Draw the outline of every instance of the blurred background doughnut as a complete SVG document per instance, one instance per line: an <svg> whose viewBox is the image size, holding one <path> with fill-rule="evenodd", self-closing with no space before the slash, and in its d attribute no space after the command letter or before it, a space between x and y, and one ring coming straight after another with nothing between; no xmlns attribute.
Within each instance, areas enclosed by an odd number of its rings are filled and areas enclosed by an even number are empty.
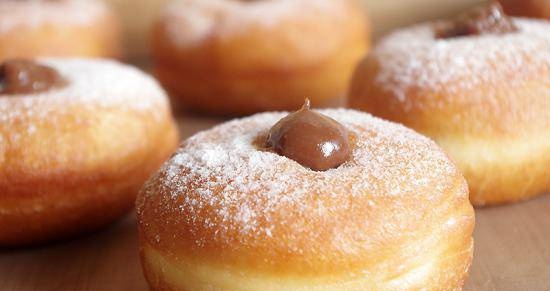
<svg viewBox="0 0 550 291"><path fill-rule="evenodd" d="M118 18L103 1L95 0L82 1L78 0L21 1L17 0L1 0L0 5L0 62L12 58L28 58L40 56L68 56L91 57L114 57L118 58L122 56L121 43Z"/></svg>
<svg viewBox="0 0 550 291"><path fill-rule="evenodd" d="M177 0L165 7L154 30L152 42L155 74L176 102L189 109L211 114L232 115L241 115L270 110L288 110L300 107L305 96L309 97L314 105L324 107L342 104L352 71L359 59L365 55L369 46L369 26L366 17L354 0L289 0L267 1L201 0Z"/></svg>
<svg viewBox="0 0 550 291"><path fill-rule="evenodd" d="M527 199L550 190L550 177L548 169L550 161L550 22L536 19L509 18L504 15L498 3L458 18L454 21L431 22L400 29L382 39L372 52L357 68L351 86L349 97L349 105L386 119L402 123L434 139L453 157L468 181L472 202L476 205L487 205L504 203Z"/></svg>
<svg viewBox="0 0 550 291"><path fill-rule="evenodd" d="M97 229L114 221L132 208L137 192L147 178L174 150L178 141L178 134L166 95L155 80L134 68L111 61L83 59L48 58L35 60L10 60L0 66L0 246L18 246L55 241Z"/></svg>

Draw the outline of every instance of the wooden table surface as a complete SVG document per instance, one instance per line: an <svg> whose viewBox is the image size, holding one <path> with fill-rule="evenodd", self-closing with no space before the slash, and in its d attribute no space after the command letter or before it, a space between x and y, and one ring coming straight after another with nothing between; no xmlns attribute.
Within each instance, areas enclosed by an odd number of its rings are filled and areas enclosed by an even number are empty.
<svg viewBox="0 0 550 291"><path fill-rule="evenodd" d="M100 290L127 291L142 291L149 290L141 272L138 254L136 222L133 212L116 224L103 231L65 242L32 249L4 250L0 249L0 290L19 291ZM479 209L476 214L475 245L475 257L465 289L467 291L550 291L550 194L530 201L513 205ZM188 136L199 130L212 126L217 120L183 117L180 121L182 136Z"/></svg>

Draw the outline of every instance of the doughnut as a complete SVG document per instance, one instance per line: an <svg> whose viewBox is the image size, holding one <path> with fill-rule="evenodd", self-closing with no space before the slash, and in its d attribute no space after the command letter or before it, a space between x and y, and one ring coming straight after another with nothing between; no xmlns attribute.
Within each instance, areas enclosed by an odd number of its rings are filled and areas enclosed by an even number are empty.
<svg viewBox="0 0 550 291"><path fill-rule="evenodd" d="M498 0L504 8L505 12L511 15L523 16L528 17L541 18L550 19L550 1L546 0Z"/></svg>
<svg viewBox="0 0 550 291"><path fill-rule="evenodd" d="M178 135L166 95L155 80L135 69L112 61L69 58L42 58L34 60L20 59L6 61L0 67L0 247L15 247L55 241L93 230L112 222L132 208L138 191L150 174L157 170L176 148Z"/></svg>
<svg viewBox="0 0 550 291"><path fill-rule="evenodd" d="M310 97L315 105L324 107L342 103L354 68L368 49L368 27L366 18L360 6L353 1L317 0L270 0L254 1L232 0L180 0L166 5L153 30L152 51L156 76L173 97L176 104L187 109L221 115L241 115L271 110L289 110L299 107L304 97Z"/></svg>
<svg viewBox="0 0 550 291"><path fill-rule="evenodd" d="M13 58L30 58L42 56L75 57L121 57L121 52L119 31L117 19L103 2L95 0L41 0L37 1L4 0L0 2L0 62Z"/></svg>
<svg viewBox="0 0 550 291"><path fill-rule="evenodd" d="M343 109L328 109L313 111L306 106L299 111L285 117L285 112L270 112L228 122L197 134L182 143L177 151L145 185L138 196L137 209L141 258L144 272L152 290L225 290L229 291L252 290L272 291L279 290L347 290L461 290L472 259L474 215L464 178L447 156L434 142L402 126L375 118L365 113Z"/></svg>
<svg viewBox="0 0 550 291"><path fill-rule="evenodd" d="M472 22L462 16L458 22L448 21L427 23L399 30L385 37L361 63L354 74L349 95L349 106L389 120L399 122L432 138L455 160L469 184L471 200L475 206L508 203L526 199L550 190L550 57L550 23L546 21L506 17L497 4L469 15L482 18ZM495 31L474 33L481 28Z"/></svg>

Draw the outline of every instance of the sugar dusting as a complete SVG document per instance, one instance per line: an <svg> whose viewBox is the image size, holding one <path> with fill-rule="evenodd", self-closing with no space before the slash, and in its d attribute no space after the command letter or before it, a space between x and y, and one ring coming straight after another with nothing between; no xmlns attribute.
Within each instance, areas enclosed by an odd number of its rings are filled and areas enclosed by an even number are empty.
<svg viewBox="0 0 550 291"><path fill-rule="evenodd" d="M369 201L368 205L376 207L374 198L411 195L426 200L437 198L450 187L450 177L457 177L457 170L442 151L430 140L402 126L382 120L354 110L334 109L319 111L342 123L357 137L352 159L335 169L319 172L310 170L287 158L265 150L259 147L257 140L266 134L272 125L287 113L265 113L229 122L198 134L185 141L177 152L145 186L139 199L138 212L144 211L144 202L157 195L163 195L163 212L181 212L181 226L190 227L197 247L201 247L210 236L204 236L204 230L213 232L215 237L223 241L237 240L250 243L256 238L271 237L274 231L282 225L291 226L297 221L280 221L288 216L282 213L299 213L288 217L307 217L313 215L329 220L336 213L344 213L350 199L358 201ZM327 203L322 199L315 203L305 203L317 195L326 195L335 203ZM356 236L361 236L354 230L349 231ZM311 240L317 234L311 233ZM307 231L300 228L296 232Z"/></svg>
<svg viewBox="0 0 550 291"><path fill-rule="evenodd" d="M191 45L205 39L215 33L222 37L232 36L248 29L269 29L285 21L293 21L300 19L316 18L320 15L330 15L335 18L346 17L342 5L335 5L338 1L330 0L277 0L249 1L227 0L179 0L167 5L163 11L162 19L168 23L168 31L172 38L181 45Z"/></svg>
<svg viewBox="0 0 550 291"><path fill-rule="evenodd" d="M52 1L30 0L26 1L14 0L2 0L0 3L0 32L8 32L21 26L28 27L37 27L49 23L72 25L85 25L97 21L100 16L105 14L107 10L106 6L103 2L94 0L70 0Z"/></svg>
<svg viewBox="0 0 550 291"><path fill-rule="evenodd" d="M67 80L69 85L60 89L54 89L46 92L26 95L0 95L0 123L7 126L11 124L24 122L28 123L28 135L37 130L33 121L47 120L52 123L58 122L56 117L76 106L80 108L87 108L91 111L112 108L119 110L128 110L140 112L149 112L154 118L158 113L151 109L156 107L165 108L169 105L165 94L158 83L152 78L135 68L121 64L115 61L97 59L93 60L83 59L46 59L38 59L39 63L49 66L57 70L63 78ZM78 119L78 115L73 117Z"/></svg>
<svg viewBox="0 0 550 291"><path fill-rule="evenodd" d="M371 55L380 66L380 71L375 82L393 94L397 100L408 105L407 92L412 89L425 89L430 91L455 93L463 92L480 84L498 84L498 82L513 82L515 78L524 74L528 74L541 69L550 70L550 22L541 20L530 20L518 18L513 18L519 28L520 32L501 35L488 35L442 39L435 39L434 34L434 23L422 24L408 29L400 30L383 39Z"/></svg>

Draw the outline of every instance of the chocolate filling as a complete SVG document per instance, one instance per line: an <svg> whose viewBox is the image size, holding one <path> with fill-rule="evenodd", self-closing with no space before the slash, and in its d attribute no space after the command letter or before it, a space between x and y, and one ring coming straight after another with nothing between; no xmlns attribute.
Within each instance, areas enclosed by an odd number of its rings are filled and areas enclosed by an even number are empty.
<svg viewBox="0 0 550 291"><path fill-rule="evenodd" d="M487 34L504 34L514 32L518 30L511 17L507 16L504 12L502 7L498 2L494 2L484 7L473 9L473 10L459 16L455 19L436 28L436 38L450 38L466 36L471 36Z"/></svg>
<svg viewBox="0 0 550 291"><path fill-rule="evenodd" d="M267 139L267 146L280 155L284 156L296 161L302 165L316 171L322 171L337 167L350 159L352 152L349 139L349 134L346 128L335 120L329 117L314 111L310 110L310 103L308 99L300 110L290 114L279 121L270 129Z"/></svg>
<svg viewBox="0 0 550 291"><path fill-rule="evenodd" d="M47 91L53 88L59 88L65 86L66 82L58 73L55 69L42 65L30 60L15 59L13 60L9 60L0 65L0 94L12 95L38 93Z"/></svg>

